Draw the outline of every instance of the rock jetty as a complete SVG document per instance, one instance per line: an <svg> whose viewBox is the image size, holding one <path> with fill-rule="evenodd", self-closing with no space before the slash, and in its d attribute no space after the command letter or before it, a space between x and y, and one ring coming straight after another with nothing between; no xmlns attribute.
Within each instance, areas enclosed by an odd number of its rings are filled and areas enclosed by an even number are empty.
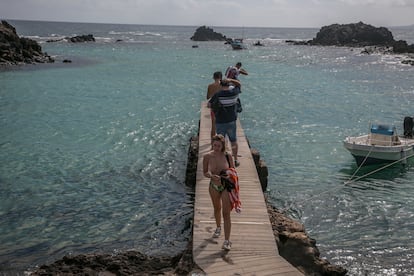
<svg viewBox="0 0 414 276"><path fill-rule="evenodd" d="M46 53L43 53L40 45L35 41L31 39L23 37L19 37L16 32L15 28L6 21L2 20L0 24L0 64L3 65L31 64L36 63L50 63L55 61Z"/></svg>
<svg viewBox="0 0 414 276"><path fill-rule="evenodd" d="M227 38L223 34L215 32L213 29L205 26L200 26L202 27L197 28L194 34L190 39L194 41L227 41Z"/></svg>

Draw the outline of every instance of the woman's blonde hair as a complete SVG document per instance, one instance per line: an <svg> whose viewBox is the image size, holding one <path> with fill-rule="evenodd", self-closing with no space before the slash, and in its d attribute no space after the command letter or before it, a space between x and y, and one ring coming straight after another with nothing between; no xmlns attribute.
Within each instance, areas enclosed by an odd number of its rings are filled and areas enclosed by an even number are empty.
<svg viewBox="0 0 414 276"><path fill-rule="evenodd" d="M223 135L219 134L218 134L214 136L213 135L212 142L217 141L221 142L222 147L221 150L223 152L225 152L226 148L225 141L225 137Z"/></svg>

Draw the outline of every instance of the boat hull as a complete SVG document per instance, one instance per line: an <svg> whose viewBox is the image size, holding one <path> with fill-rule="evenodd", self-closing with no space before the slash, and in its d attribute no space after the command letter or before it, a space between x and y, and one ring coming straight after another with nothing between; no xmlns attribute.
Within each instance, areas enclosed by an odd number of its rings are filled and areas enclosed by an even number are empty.
<svg viewBox="0 0 414 276"><path fill-rule="evenodd" d="M232 43L231 45L234 51L235 50L241 50L245 49L244 45L237 43Z"/></svg>
<svg viewBox="0 0 414 276"><path fill-rule="evenodd" d="M343 141L344 146L353 156L358 166L363 165L368 165L394 162L400 160L404 164L409 157L414 155L414 139L407 139L400 136L401 144L397 145L387 146L373 145L368 143L368 135L365 135L357 137L348 137Z"/></svg>

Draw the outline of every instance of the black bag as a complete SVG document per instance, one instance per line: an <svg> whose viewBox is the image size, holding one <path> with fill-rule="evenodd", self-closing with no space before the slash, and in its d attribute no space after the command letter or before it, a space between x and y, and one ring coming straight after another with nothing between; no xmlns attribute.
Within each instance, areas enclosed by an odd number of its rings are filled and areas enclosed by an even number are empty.
<svg viewBox="0 0 414 276"><path fill-rule="evenodd" d="M220 113L219 112L221 108L222 110L222 104L220 102L218 97L216 96L217 97L213 97L211 103L211 108L214 114Z"/></svg>
<svg viewBox="0 0 414 276"><path fill-rule="evenodd" d="M228 174L227 176L226 170L224 170L220 172L221 182L221 183L228 192L232 192L230 191L235 188L234 184L228 179Z"/></svg>
<svg viewBox="0 0 414 276"><path fill-rule="evenodd" d="M242 111L242 107L241 102L239 97L237 100L236 109L237 113L241 113Z"/></svg>
<svg viewBox="0 0 414 276"><path fill-rule="evenodd" d="M404 120L404 137L407 138L413 138L413 134L414 120L412 117L405 117Z"/></svg>

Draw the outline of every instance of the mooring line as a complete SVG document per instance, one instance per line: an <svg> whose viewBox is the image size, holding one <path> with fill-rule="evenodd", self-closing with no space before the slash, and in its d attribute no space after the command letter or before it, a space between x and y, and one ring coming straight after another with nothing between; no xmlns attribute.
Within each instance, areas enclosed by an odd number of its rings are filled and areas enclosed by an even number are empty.
<svg viewBox="0 0 414 276"><path fill-rule="evenodd" d="M414 157L414 153L412 154L404 157L400 159L388 164L368 173L358 177L354 179L352 179L362 166L362 165L358 168L356 172L351 176L350 180L347 181L342 184L344 184L343 186L339 186L332 189L327 190L311 197L307 199L300 201L302 204L309 201L319 197L324 194L329 193L342 188L345 186L349 185L349 184L359 180L377 172L382 170L409 158ZM285 213L287 210L291 209L293 205L299 203L297 202L292 202L289 206L281 210L281 213ZM365 162L371 150L370 151L364 160L362 164Z"/></svg>

